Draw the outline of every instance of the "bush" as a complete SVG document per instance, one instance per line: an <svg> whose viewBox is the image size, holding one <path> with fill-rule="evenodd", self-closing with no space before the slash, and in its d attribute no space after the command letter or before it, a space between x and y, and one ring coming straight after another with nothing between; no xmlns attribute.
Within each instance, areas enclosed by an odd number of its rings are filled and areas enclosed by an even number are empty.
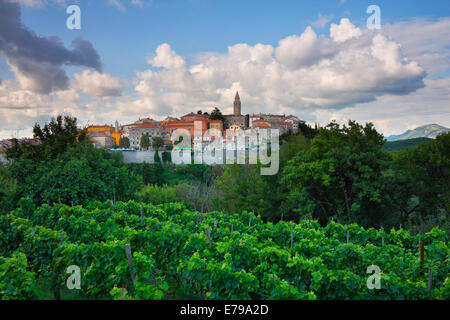
<svg viewBox="0 0 450 320"><path fill-rule="evenodd" d="M182 199L178 197L177 192L177 186L173 187L165 185L160 187L156 185L149 185L144 187L137 195L138 200L147 203L154 204L154 205L173 202L178 202L182 200Z"/></svg>
<svg viewBox="0 0 450 320"><path fill-rule="evenodd" d="M16 252L9 258L0 257L0 300L28 300L36 298L34 290L35 286L35 276L33 272L27 271L28 264L26 255L22 253Z"/></svg>

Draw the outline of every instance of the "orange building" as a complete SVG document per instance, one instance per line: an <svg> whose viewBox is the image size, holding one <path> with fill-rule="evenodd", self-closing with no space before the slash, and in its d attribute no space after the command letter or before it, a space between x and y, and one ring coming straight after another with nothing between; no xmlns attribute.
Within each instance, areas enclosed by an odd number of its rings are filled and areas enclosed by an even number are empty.
<svg viewBox="0 0 450 320"><path fill-rule="evenodd" d="M102 126L93 125L87 127L88 136L92 136L98 134L99 134L112 137L114 139L114 143L118 145L119 145L120 140L121 136L121 132L116 130L113 126L106 125Z"/></svg>

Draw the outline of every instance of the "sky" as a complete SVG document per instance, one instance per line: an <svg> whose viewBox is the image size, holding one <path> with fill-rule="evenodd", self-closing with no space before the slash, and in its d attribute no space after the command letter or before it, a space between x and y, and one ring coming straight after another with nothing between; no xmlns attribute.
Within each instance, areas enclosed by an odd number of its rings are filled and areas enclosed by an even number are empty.
<svg viewBox="0 0 450 320"><path fill-rule="evenodd" d="M433 122L450 128L450 4L449 0L417 1L408 0L386 1L343 0L292 1L286 0L216 0L0 0L0 139L31 136L35 122L42 124L58 114L76 116L80 125L97 124L130 123L144 117L162 119L169 115L178 116L201 109L208 112L217 106L225 113L231 113L235 93L239 90L244 114L260 113L293 114L310 123L325 125L334 119L341 124L353 119L361 123L372 122L386 137ZM81 29L68 29L66 23L69 15L65 10L72 4L78 5L81 13ZM368 29L367 20L374 13L366 11L371 4L380 8L381 25L379 29Z"/></svg>

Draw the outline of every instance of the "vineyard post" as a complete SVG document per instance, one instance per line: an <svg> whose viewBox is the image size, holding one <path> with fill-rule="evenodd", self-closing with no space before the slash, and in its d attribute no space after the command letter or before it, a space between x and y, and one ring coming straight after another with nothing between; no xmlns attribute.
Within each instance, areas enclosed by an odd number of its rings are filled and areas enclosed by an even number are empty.
<svg viewBox="0 0 450 320"><path fill-rule="evenodd" d="M249 228L251 226L252 216L253 213L251 213L249 217Z"/></svg>
<svg viewBox="0 0 450 320"><path fill-rule="evenodd" d="M210 242L210 232L209 228L206 228L206 243L209 244Z"/></svg>
<svg viewBox="0 0 450 320"><path fill-rule="evenodd" d="M347 230L347 244L349 244L349 230Z"/></svg>
<svg viewBox="0 0 450 320"><path fill-rule="evenodd" d="M132 254L130 244L125 244L125 248L126 254L128 261L128 267L131 267L132 263ZM135 275L132 273L131 272L131 277L134 284L135 281Z"/></svg>
<svg viewBox="0 0 450 320"><path fill-rule="evenodd" d="M428 283L428 291L431 291L432 279L432 267L429 267Z"/></svg>
<svg viewBox="0 0 450 320"><path fill-rule="evenodd" d="M64 240L64 230L62 230L61 235L60 245L61 244L62 244Z"/></svg>
<svg viewBox="0 0 450 320"><path fill-rule="evenodd" d="M291 232L290 237L291 235L290 240L290 247L292 250L293 244L293 224L291 221Z"/></svg>
<svg viewBox="0 0 450 320"><path fill-rule="evenodd" d="M121 297L125 297L126 293L126 285L124 285L123 287L122 285L121 293Z"/></svg>
<svg viewBox="0 0 450 320"><path fill-rule="evenodd" d="M112 212L114 209L114 207L113 200L110 200L110 208Z"/></svg>
<svg viewBox="0 0 450 320"><path fill-rule="evenodd" d="M196 213L196 224L198 224L199 220L199 215L197 211Z"/></svg>
<svg viewBox="0 0 450 320"><path fill-rule="evenodd" d="M422 240L420 243L420 262L422 266L424 263L424 243Z"/></svg>
<svg viewBox="0 0 450 320"><path fill-rule="evenodd" d="M174 228L172 223L171 226L171 233L173 233L173 228Z"/></svg>
<svg viewBox="0 0 450 320"><path fill-rule="evenodd" d="M217 221L214 221L214 229L218 228L217 227Z"/></svg>
<svg viewBox="0 0 450 320"><path fill-rule="evenodd" d="M144 220L143 205L141 202L141 223L143 226Z"/></svg>
<svg viewBox="0 0 450 320"><path fill-rule="evenodd" d="M308 219L308 231L310 228L310 219Z"/></svg>
<svg viewBox="0 0 450 320"><path fill-rule="evenodd" d="M233 223L231 226L231 230L230 235L232 235L233 231Z"/></svg>
<svg viewBox="0 0 450 320"><path fill-rule="evenodd" d="M382 234L382 246L384 246L384 228L383 227L381 228Z"/></svg>

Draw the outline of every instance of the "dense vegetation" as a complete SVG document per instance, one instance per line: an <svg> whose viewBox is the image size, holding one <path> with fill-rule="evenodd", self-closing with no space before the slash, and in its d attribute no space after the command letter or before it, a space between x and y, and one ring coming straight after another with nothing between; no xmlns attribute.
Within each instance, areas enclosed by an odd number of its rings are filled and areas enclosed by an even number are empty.
<svg viewBox="0 0 450 320"><path fill-rule="evenodd" d="M408 148L412 148L417 146L422 143L431 141L433 139L424 137L422 138L415 138L403 140L393 141L388 141L384 144L382 149L385 151L396 151Z"/></svg>
<svg viewBox="0 0 450 320"><path fill-rule="evenodd" d="M14 143L6 155L12 162L7 166L0 165L0 299L63 297L77 298L63 289L66 267L73 264L81 266L84 283L79 297L117 298L128 281L129 292L125 298L281 298L328 299L449 298L448 232L450 228L450 132L415 147L392 152L383 151L385 140L370 123L363 126L351 121L343 127L333 123L321 129L302 128L302 134L287 133L280 138L280 171L274 176L261 176L260 165L236 165L214 166L198 165L176 166L170 163L170 153L165 153L152 164L124 164L122 154L94 148L83 132L76 130L76 119L59 117L43 127L35 126L34 134L39 143ZM383 272L382 290L366 290L367 266L377 264ZM418 263L418 238L425 240L425 265ZM132 268L127 267L124 244L130 243L134 253ZM429 266L433 266L432 291L426 289ZM205 227L211 231L211 244L206 244ZM384 247L380 243L382 226L386 230ZM130 272L138 276L137 283L130 285ZM293 221L293 244L290 248L290 221ZM249 212L256 213L249 224ZM351 243L345 243L348 230ZM115 207L109 208L111 199Z"/></svg>
<svg viewBox="0 0 450 320"><path fill-rule="evenodd" d="M181 204L148 205L135 202L116 202L112 208L109 202L94 201L82 206L71 207L60 204L35 208L31 200L21 199L19 208L7 215L0 216L0 299L34 298L37 293L35 289L36 281L44 280L56 299L60 297L68 276L66 272L68 266L77 265L81 270L81 289L74 292L82 298L149 299L179 298L207 299L450 299L450 291L448 238L446 233L436 228L429 233L414 237L404 230L392 230L383 234L380 230L362 228L355 224L346 226L333 222L324 227L314 220L302 220L297 223L281 222L276 224L264 223L260 217L246 211L232 215L219 212L200 214L188 210ZM368 276L367 269L371 264L381 268L380 289L367 289ZM419 239L425 243L424 264L419 259ZM127 259L125 244L130 244L133 253L131 265ZM431 289L428 289L429 267L432 267Z"/></svg>

